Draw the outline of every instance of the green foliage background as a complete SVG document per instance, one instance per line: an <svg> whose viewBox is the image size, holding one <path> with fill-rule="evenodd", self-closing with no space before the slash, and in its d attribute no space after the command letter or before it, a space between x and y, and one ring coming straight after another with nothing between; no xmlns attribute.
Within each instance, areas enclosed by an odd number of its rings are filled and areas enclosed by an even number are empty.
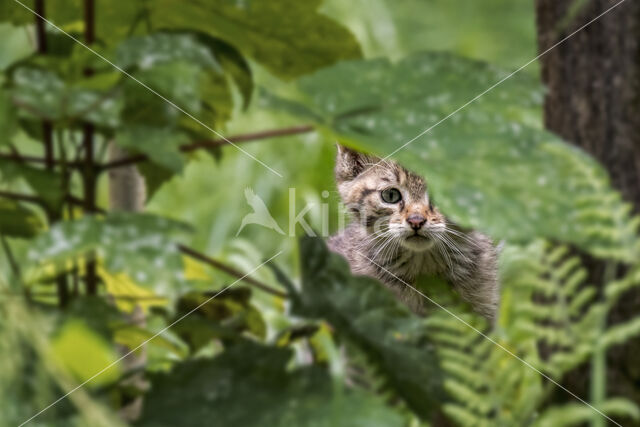
<svg viewBox="0 0 640 427"><path fill-rule="evenodd" d="M47 29L48 53L36 53L34 15L14 0L0 4L0 130L0 232L2 239L0 290L0 425L19 425L72 389L73 393L30 421L38 425L411 426L421 425L534 426L604 425L604 417L591 408L558 391L554 384L578 369L590 371L588 391L579 396L603 413L629 425L640 422L637 401L607 393L606 351L639 337L640 317L622 324L608 325L607 316L624 293L639 285L637 220L609 184L606 171L591 158L543 129L540 110L544 92L534 63L440 125L439 121L536 55L533 5L528 0L471 2L435 0L280 1L223 0L96 2L95 51L130 75L125 75L50 25ZM500 257L502 300L498 324L492 331L440 281L425 277L419 288L436 303L425 318L415 317L374 280L350 275L345 261L327 250L321 238L289 236L292 219L308 204L306 220L314 230L323 230L322 208L328 208L331 232L341 225L332 174L335 141L384 157L434 124L438 125L393 157L426 177L442 210L461 224L481 229L505 245ZM108 213L108 180L106 146L111 141L146 161L137 163L149 190L144 213ZM284 175L279 177L236 148L220 145L185 151L187 144L218 139L207 127L226 135L239 135L310 124L301 134L242 144L242 149ZM72 0L46 1L46 17L75 38L84 39L83 2ZM251 224L238 233L243 216L251 211L243 195L249 187L262 199L286 235ZM590 283L574 247L604 262L609 272L603 283ZM49 168L23 157L43 157L44 122L51 123L56 166ZM87 124L94 126L95 164L82 167L82 136ZM74 200L85 198L87 178L97 174L97 212L86 212ZM185 245L224 264L226 272L180 253ZM62 309L55 283L65 276L72 296ZM146 361L135 369L118 359L129 349ZM99 283L97 295L84 289L93 261ZM278 291L274 294L239 280L230 268ZM138 398L144 402L139 415L122 415ZM133 312L144 315L145 322L132 325ZM280 252L268 266L255 267ZM148 89L176 103L173 107Z"/></svg>

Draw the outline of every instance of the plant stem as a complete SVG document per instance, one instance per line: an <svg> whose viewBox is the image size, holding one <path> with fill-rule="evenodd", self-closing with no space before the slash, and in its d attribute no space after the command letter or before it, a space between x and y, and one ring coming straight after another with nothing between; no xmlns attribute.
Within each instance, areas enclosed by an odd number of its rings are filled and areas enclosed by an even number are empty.
<svg viewBox="0 0 640 427"><path fill-rule="evenodd" d="M0 239L6 256L12 271L14 277L19 283L21 280L21 273L19 265L16 260L7 241L5 236L0 236Z"/></svg>
<svg viewBox="0 0 640 427"><path fill-rule="evenodd" d="M33 203L39 205L45 209L45 204L44 200L36 196L27 195L23 194L10 192L6 191L0 191L0 197L6 198L12 200Z"/></svg>
<svg viewBox="0 0 640 427"><path fill-rule="evenodd" d="M47 52L47 45L45 27L45 20L40 17L45 17L45 13L44 0L35 0L34 9L36 14L35 18L36 34L36 42L38 53L42 54Z"/></svg>
<svg viewBox="0 0 640 427"><path fill-rule="evenodd" d="M86 214L91 214L95 212L96 198L96 177L94 159L94 126L90 123L85 123L83 127L84 165L83 176L84 198L84 209ZM85 43L90 46L95 40L95 9L93 0L84 0ZM89 254L86 264L86 274L85 278L86 288L87 295L97 295L97 283L96 264L93 258L93 254ZM94 74L91 68L84 69L84 75L88 77Z"/></svg>
<svg viewBox="0 0 640 427"><path fill-rule="evenodd" d="M287 294L257 280L250 277L238 270L219 261L205 255L181 244L177 245L181 252L186 255L209 265L230 275L248 283L270 294L283 298L288 298Z"/></svg>
<svg viewBox="0 0 640 427"><path fill-rule="evenodd" d="M36 0L34 5L36 13L35 19L37 46L37 50L39 54L43 55L47 53L47 43L45 23L44 19L45 15L45 11L44 0ZM47 170L53 171L55 164L54 156L53 125L50 120L43 119L41 127L44 147L44 162ZM68 303L69 295L67 284L67 279L65 274L61 274L56 277L56 284L58 299L58 303L61 308L65 307ZM46 214L49 224L55 224L61 217L60 212L55 212L48 206L44 205Z"/></svg>
<svg viewBox="0 0 640 427"><path fill-rule="evenodd" d="M235 143L249 142L276 137L307 133L314 131L314 127L310 125L301 125L292 127L262 131L258 132L231 136L225 139L197 141L193 143L184 145L180 147L180 151L184 153L195 151L199 149L209 149L229 145L229 141ZM115 168L122 167L141 162L147 161L148 157L142 154L138 154L111 162L102 165L101 170L105 170Z"/></svg>
<svg viewBox="0 0 640 427"><path fill-rule="evenodd" d="M595 408L600 408L606 399L607 389L607 350L602 344L600 338L605 332L607 321L607 310L604 310L599 321L599 332L596 338L595 349L591 361L590 401ZM603 288L615 278L617 268L617 264L612 261L608 261L605 266L603 277ZM591 423L592 427L606 427L605 418L596 413Z"/></svg>

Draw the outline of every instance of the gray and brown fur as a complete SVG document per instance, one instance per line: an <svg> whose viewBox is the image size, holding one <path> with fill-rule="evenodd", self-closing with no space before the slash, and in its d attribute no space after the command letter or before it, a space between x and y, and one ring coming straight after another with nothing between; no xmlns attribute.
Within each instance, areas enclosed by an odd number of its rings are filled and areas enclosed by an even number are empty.
<svg viewBox="0 0 640 427"><path fill-rule="evenodd" d="M499 288L497 274L497 252L491 240L480 232L463 229L453 224L442 215L429 197L425 180L419 176L394 163L338 146L335 174L338 190L343 202L351 213L353 221L343 231L329 239L329 248L347 258L353 273L374 277L386 285L413 311L419 314L423 312L423 297L403 282L413 285L418 275L423 274L440 276L447 280L476 311L492 321L495 317L499 299ZM387 203L382 198L382 190L397 189L402 195L401 202Z"/></svg>

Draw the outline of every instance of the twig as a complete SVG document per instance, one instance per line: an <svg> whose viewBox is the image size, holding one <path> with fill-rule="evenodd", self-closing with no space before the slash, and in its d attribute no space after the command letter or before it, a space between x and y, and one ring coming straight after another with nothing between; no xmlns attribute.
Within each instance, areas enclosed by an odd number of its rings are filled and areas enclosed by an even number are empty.
<svg viewBox="0 0 640 427"><path fill-rule="evenodd" d="M181 252L186 255L210 265L215 268L244 281L266 292L279 297L286 298L289 295L257 280L247 276L240 271L219 261L212 258L183 245L179 243L178 247Z"/></svg>
<svg viewBox="0 0 640 427"><path fill-rule="evenodd" d="M5 236L0 236L0 239L2 243L3 249L13 273L15 277L18 281L21 281L21 273L19 265L16 260L7 241Z"/></svg>
<svg viewBox="0 0 640 427"><path fill-rule="evenodd" d="M181 146L180 151L184 153L191 152L200 149L209 149L218 147L228 145L230 141L234 143L238 143L254 141L276 137L284 136L307 133L313 131L314 127L310 125L300 125L300 126L256 132L255 133L243 134L229 137L225 140L221 139L199 141ZM104 170L126 166L137 163L147 161L148 157L142 154L138 154L111 162L106 163L101 166L101 169Z"/></svg>
<svg viewBox="0 0 640 427"><path fill-rule="evenodd" d="M37 204L43 207L45 206L44 200L36 196L34 196L23 194L6 191L0 191L0 197L1 197L13 200L27 202Z"/></svg>
<svg viewBox="0 0 640 427"><path fill-rule="evenodd" d="M42 157L25 155L15 152L10 154L6 153L0 153L0 159L14 161L22 163L31 163L47 165L47 159ZM82 163L78 162L68 162L67 166L76 168L82 166ZM53 164L57 165L61 164L60 160L53 159Z"/></svg>
<svg viewBox="0 0 640 427"><path fill-rule="evenodd" d="M95 213L97 184L94 157L94 126L90 123L85 123L83 129L84 158L85 162L83 173L84 195L84 208L86 213ZM91 45L95 40L95 7L94 0L84 0L84 9L85 41L87 45ZM96 295L98 281L95 260L90 259L86 263L86 286L87 294L92 295ZM88 77L94 74L91 68L84 69L84 75Z"/></svg>

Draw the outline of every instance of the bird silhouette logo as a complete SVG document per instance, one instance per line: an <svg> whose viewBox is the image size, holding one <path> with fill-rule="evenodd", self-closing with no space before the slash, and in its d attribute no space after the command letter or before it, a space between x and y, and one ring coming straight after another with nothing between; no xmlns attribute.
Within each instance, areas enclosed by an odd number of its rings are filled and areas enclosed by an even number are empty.
<svg viewBox="0 0 640 427"><path fill-rule="evenodd" d="M236 235L237 237L245 226L251 224L256 224L274 230L283 235L285 234L270 213L263 200L257 195L254 192L251 188L246 188L244 192L247 203L253 208L253 212L248 214L243 217L241 225Z"/></svg>

